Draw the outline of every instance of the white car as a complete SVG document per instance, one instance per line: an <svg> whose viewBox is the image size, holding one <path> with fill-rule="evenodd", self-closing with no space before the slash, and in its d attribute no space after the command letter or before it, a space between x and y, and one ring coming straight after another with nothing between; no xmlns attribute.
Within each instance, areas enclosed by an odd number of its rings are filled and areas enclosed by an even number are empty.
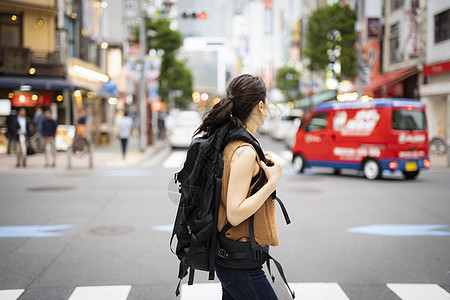
<svg viewBox="0 0 450 300"><path fill-rule="evenodd" d="M202 120L200 114L195 111L181 111L174 117L173 124L169 130L168 137L169 143L172 148L182 148L189 147L193 137L194 133L201 124Z"/></svg>
<svg viewBox="0 0 450 300"><path fill-rule="evenodd" d="M285 141L288 146L291 147L293 146L295 135L300 126L301 122L300 117L302 116L303 112L299 110L293 110L288 113L283 114L276 120L276 124L274 129L272 133L272 137L277 140Z"/></svg>
<svg viewBox="0 0 450 300"><path fill-rule="evenodd" d="M295 142L295 138L296 134L299 129L301 125L301 119L297 117L296 117L293 122L284 140L286 144L289 148L292 148L294 146Z"/></svg>

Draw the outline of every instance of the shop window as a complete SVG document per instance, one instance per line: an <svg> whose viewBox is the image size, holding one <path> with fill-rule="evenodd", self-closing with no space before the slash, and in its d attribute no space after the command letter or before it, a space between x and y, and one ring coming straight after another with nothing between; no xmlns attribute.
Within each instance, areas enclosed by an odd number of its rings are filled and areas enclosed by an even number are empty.
<svg viewBox="0 0 450 300"><path fill-rule="evenodd" d="M66 15L65 20L65 30L67 31L68 55L70 57L75 57L75 34L76 36L75 29L75 22L73 18Z"/></svg>
<svg viewBox="0 0 450 300"><path fill-rule="evenodd" d="M22 14L6 14L0 13L0 47L22 47Z"/></svg>
<svg viewBox="0 0 450 300"><path fill-rule="evenodd" d="M399 38L400 26L398 22L390 27L389 45L390 53L390 62L393 63L399 62L403 60L402 54L400 51L400 45Z"/></svg>
<svg viewBox="0 0 450 300"><path fill-rule="evenodd" d="M391 0L391 12L403 7L404 5L404 0Z"/></svg>
<svg viewBox="0 0 450 300"><path fill-rule="evenodd" d="M434 32L434 42L437 43L450 39L450 9L434 16L434 25L435 23Z"/></svg>

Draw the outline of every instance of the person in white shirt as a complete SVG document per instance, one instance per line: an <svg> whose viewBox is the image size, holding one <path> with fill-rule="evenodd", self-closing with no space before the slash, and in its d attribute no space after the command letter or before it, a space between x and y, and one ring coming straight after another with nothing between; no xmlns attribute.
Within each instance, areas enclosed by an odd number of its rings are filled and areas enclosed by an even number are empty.
<svg viewBox="0 0 450 300"><path fill-rule="evenodd" d="M118 137L121 141L122 151L122 156L124 160L126 156L126 154L127 142L132 132L133 126L133 121L131 117L129 117L127 112L125 112L123 117L121 117L118 121Z"/></svg>
<svg viewBox="0 0 450 300"><path fill-rule="evenodd" d="M20 108L16 121L12 125L13 132L15 133L15 138L18 143L16 141L16 148L17 162L16 167L20 167L21 163L24 168L26 166L27 150L27 143L30 136L30 130L29 123L26 118L26 112L25 108Z"/></svg>

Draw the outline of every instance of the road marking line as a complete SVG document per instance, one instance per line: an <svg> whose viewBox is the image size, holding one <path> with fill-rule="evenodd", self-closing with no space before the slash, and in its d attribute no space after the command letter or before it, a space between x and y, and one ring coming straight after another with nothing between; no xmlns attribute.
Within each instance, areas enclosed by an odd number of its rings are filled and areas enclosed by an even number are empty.
<svg viewBox="0 0 450 300"><path fill-rule="evenodd" d="M374 224L370 225L355 227L347 228L348 233L349 232L367 234L386 236L450 236L450 232L446 231L439 230L448 228L448 225L421 224Z"/></svg>
<svg viewBox="0 0 450 300"><path fill-rule="evenodd" d="M0 290L0 300L17 300L21 294L26 290L22 289L12 289L10 290Z"/></svg>
<svg viewBox="0 0 450 300"><path fill-rule="evenodd" d="M169 224L165 225L161 225L153 226L152 229L156 231L172 232L173 228L173 224Z"/></svg>
<svg viewBox="0 0 450 300"><path fill-rule="evenodd" d="M164 161L163 166L165 168L180 168L183 164L186 158L186 151L174 151L176 152L172 152L170 156Z"/></svg>
<svg viewBox="0 0 450 300"><path fill-rule="evenodd" d="M186 284L183 284L181 290L181 296L180 300L187 300L194 299L198 300L221 299L222 297L222 289L220 283L197 283L190 286Z"/></svg>
<svg viewBox="0 0 450 300"><path fill-rule="evenodd" d="M91 286L77 287L72 294L68 300L126 300L131 289L131 285L124 285L122 286Z"/></svg>
<svg viewBox="0 0 450 300"><path fill-rule="evenodd" d="M296 295L299 299L306 300L320 300L324 299L331 300L350 300L345 293L341 288L338 283L289 283L292 290L295 291Z"/></svg>
<svg viewBox="0 0 450 300"><path fill-rule="evenodd" d="M403 300L421 300L425 299L442 300L450 300L450 294L438 285L436 284L396 284L388 283L387 286L390 289Z"/></svg>
<svg viewBox="0 0 450 300"><path fill-rule="evenodd" d="M63 232L59 232L59 230L70 229L76 226L72 224L68 224L66 225L35 225L13 226L0 226L0 238L28 237L36 238L45 237L57 237L67 235Z"/></svg>

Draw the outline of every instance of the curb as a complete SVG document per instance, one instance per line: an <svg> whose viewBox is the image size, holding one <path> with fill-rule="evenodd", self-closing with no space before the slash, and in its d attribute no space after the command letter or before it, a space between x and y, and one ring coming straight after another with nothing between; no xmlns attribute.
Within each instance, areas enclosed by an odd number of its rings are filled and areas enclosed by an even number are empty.
<svg viewBox="0 0 450 300"><path fill-rule="evenodd" d="M39 173L50 174L81 171L104 170L108 170L129 168L133 168L164 150L168 145L166 140L158 140L152 145L148 146L144 152L137 152L133 159L130 161L125 161L116 165L108 165L108 162L115 161L120 161L119 147L115 148L98 150L94 148L93 151L93 160L94 158L93 168L89 168L88 162L89 160L87 157L80 160L72 158L72 169L68 169L66 152L58 152L56 168L44 168L44 157L42 153L38 153L39 159L36 160L37 157L30 157L29 161L27 161L27 168L15 168L16 159L14 155L0 155L0 174L34 174Z"/></svg>

